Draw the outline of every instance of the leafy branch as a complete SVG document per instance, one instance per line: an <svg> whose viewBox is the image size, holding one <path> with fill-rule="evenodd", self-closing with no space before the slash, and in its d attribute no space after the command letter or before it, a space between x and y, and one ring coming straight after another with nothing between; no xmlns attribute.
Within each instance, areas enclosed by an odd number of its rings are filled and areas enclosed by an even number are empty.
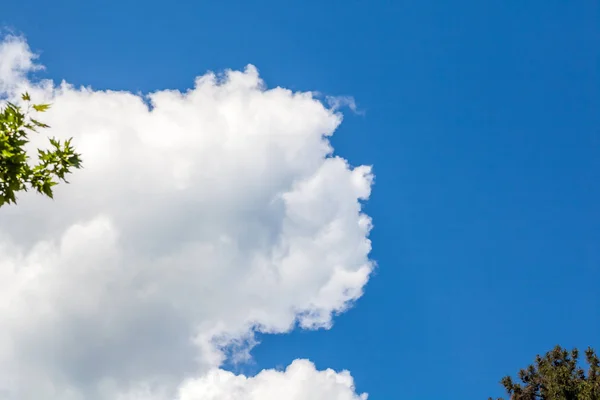
<svg viewBox="0 0 600 400"><path fill-rule="evenodd" d="M32 111L39 113L46 111L50 108L50 104L31 104L30 94L24 93L21 98L27 103L27 111L23 112L19 106L9 102L0 112L0 207L6 204L16 203L16 196L18 192L32 189L53 199L53 189L60 181L68 183L65 177L75 169L81 168L82 163L80 154L76 153L71 143L72 138L62 142L54 138L49 138L51 148L48 150L38 149L38 160L37 164L31 163L25 148L29 141L29 133L37 133L39 129L49 128L49 126L31 117Z"/></svg>

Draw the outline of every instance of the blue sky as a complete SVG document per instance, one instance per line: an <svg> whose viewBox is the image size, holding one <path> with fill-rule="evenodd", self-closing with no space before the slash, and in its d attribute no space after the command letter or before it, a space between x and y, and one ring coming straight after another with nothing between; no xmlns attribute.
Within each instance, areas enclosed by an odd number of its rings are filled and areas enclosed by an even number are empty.
<svg viewBox="0 0 600 400"><path fill-rule="evenodd" d="M377 271L353 309L336 318L332 330L261 336L261 344L253 350L254 364L238 367L245 372L285 365L295 358L309 358L320 368L350 369L359 391L369 392L370 399L475 399L502 394L497 381L505 374L514 372L554 345L600 348L600 246L600 7L596 1L540 1L520 2L346 1L154 2L114 1L98 2L60 1L51 3L36 1L3 3L0 25L24 35L33 50L40 53L46 70L41 76L95 87L147 92L167 88L189 88L194 77L207 71L256 65L268 85L354 97L364 115L348 114L333 138L334 151L356 164L373 164L376 177L373 193L365 208L374 221L372 258L379 264Z"/></svg>

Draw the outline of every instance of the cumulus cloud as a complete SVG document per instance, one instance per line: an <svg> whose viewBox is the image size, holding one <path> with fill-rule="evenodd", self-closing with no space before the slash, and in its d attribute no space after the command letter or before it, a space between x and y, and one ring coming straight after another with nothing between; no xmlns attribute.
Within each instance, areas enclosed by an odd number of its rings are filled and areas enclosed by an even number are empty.
<svg viewBox="0 0 600 400"><path fill-rule="evenodd" d="M51 102L53 108L42 119L53 127L46 133L61 139L74 137L74 145L83 154L84 168L70 177L71 184L57 187L54 202L32 193L20 196L18 205L0 208L0 399L170 399L178 391L180 400L278 398L279 384L289 388L295 399L360 399L347 372L317 371L307 361L296 361L284 372L264 371L251 379L220 370L228 347L236 348L235 356L247 354L256 332L285 333L297 326L305 329L330 328L334 314L342 312L360 297L374 265L369 259L371 220L361 210L361 201L369 198L373 174L368 166L351 167L344 159L333 155L328 138L341 122L341 114L317 101L312 93L297 93L281 88L267 89L252 65L241 71L227 71L222 78L210 73L196 79L194 87L186 92L167 90L141 96L121 91L98 91L50 81L32 82L27 77L39 67L24 39L9 37L0 46L0 96L12 98L27 89L36 102ZM39 135L32 144L44 145L46 135Z"/></svg>
<svg viewBox="0 0 600 400"><path fill-rule="evenodd" d="M360 395L355 394L353 379L347 371L337 373L332 370L317 371L312 363L306 360L296 360L284 371L266 370L251 378L243 376L236 376L232 373L220 370L214 370L199 379L191 380L183 384L179 393L179 400L306 400L367 400L366 394Z"/></svg>

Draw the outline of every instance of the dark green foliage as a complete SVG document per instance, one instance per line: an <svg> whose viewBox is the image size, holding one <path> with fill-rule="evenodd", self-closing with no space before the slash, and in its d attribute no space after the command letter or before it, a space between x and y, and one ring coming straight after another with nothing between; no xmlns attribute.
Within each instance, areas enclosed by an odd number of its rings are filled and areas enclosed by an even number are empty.
<svg viewBox="0 0 600 400"><path fill-rule="evenodd" d="M31 188L51 198L53 197L53 187L60 181L67 183L65 176L70 173L72 168L81 168L81 156L75 152L70 139L62 142L50 137L51 150L38 150L38 159L37 164L30 164L25 148L29 140L27 134L37 132L37 128L45 128L49 126L29 116L32 111L43 112L49 108L49 104L30 104L30 96L26 93L22 97L27 104L27 111L23 112L19 106L9 103L0 112L0 207L6 204L16 203L16 194L20 191L26 191Z"/></svg>
<svg viewBox="0 0 600 400"><path fill-rule="evenodd" d="M558 346L543 357L537 356L534 364L519 372L520 383L514 383L509 375L500 381L505 388L511 400L600 400L600 361L593 349L589 348L585 352L587 364L587 372L578 365L578 352L576 348L570 352Z"/></svg>

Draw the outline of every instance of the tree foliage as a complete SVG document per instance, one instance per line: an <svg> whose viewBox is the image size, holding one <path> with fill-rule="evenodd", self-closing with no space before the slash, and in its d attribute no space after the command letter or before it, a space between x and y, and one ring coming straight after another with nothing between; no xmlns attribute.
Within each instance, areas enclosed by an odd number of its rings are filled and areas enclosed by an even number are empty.
<svg viewBox="0 0 600 400"><path fill-rule="evenodd" d="M543 357L537 355L535 363L520 371L519 376L521 383L514 383L510 375L500 380L511 400L600 400L600 361L593 348L588 348L585 352L587 367L587 372L578 363L579 352L576 348L570 351L557 346Z"/></svg>
<svg viewBox="0 0 600 400"><path fill-rule="evenodd" d="M16 197L18 192L32 189L53 199L53 187L61 181L67 183L65 176L71 172L73 168L81 168L81 157L75 151L71 144L71 139L61 142L53 138L48 139L52 148L48 150L37 149L38 159L36 163L31 163L25 147L29 142L28 134L37 132L39 128L48 128L49 126L31 117L32 112L45 112L50 106L46 104L31 104L29 94L25 93L22 98L26 105L26 110L22 111L21 107L9 102L0 112L0 207L6 204L16 203Z"/></svg>

